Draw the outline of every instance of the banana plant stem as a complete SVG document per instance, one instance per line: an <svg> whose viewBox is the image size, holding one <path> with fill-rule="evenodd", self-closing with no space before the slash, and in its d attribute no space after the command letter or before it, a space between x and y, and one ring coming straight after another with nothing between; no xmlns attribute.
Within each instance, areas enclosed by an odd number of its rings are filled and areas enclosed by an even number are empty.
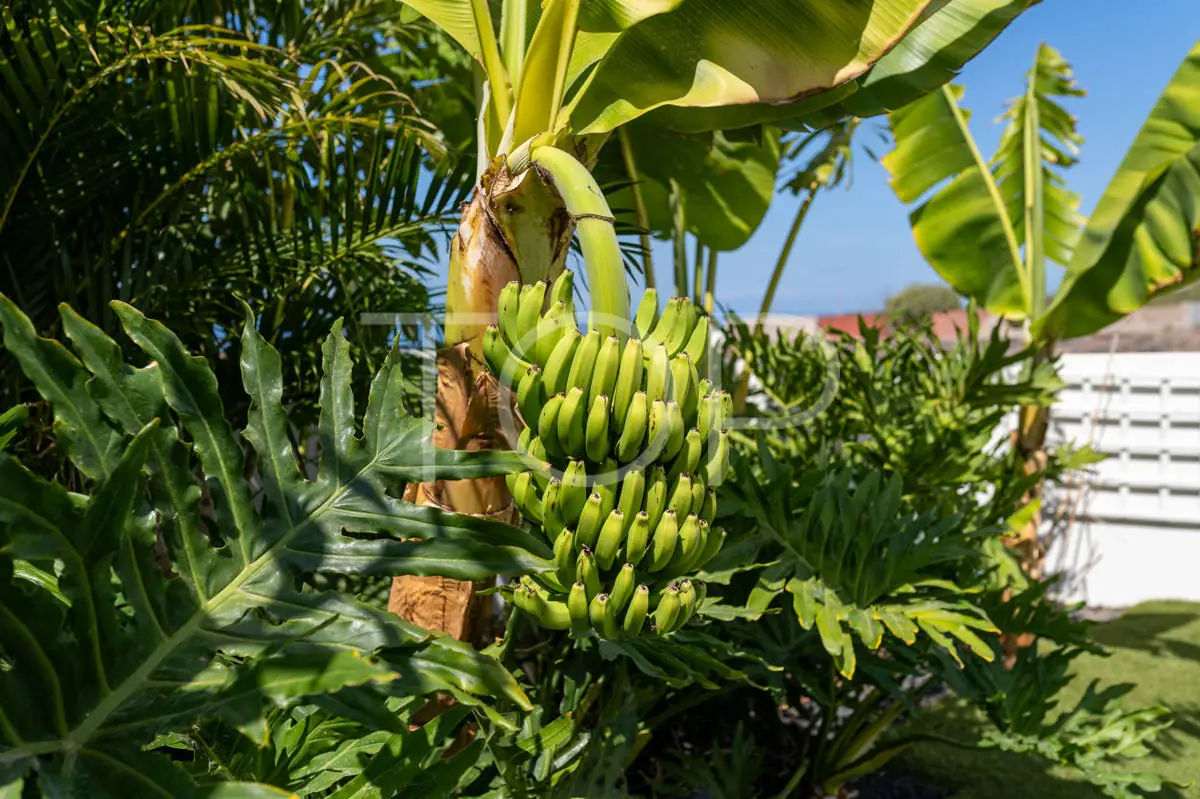
<svg viewBox="0 0 1200 799"><path fill-rule="evenodd" d="M695 244L694 262L693 285L692 296L695 303L700 304L702 300L702 293L704 282L704 269L705 265L704 254L704 246L697 237Z"/></svg>
<svg viewBox="0 0 1200 799"><path fill-rule="evenodd" d="M708 261L704 299L704 308L706 313L711 316L713 311L718 253L717 249L709 248Z"/></svg>
<svg viewBox="0 0 1200 799"><path fill-rule="evenodd" d="M674 267L676 290L677 296L687 296L688 292L687 279L686 236L686 219L683 194L681 188L675 181L671 179L671 186L670 203L672 215L672 237L674 248Z"/></svg>

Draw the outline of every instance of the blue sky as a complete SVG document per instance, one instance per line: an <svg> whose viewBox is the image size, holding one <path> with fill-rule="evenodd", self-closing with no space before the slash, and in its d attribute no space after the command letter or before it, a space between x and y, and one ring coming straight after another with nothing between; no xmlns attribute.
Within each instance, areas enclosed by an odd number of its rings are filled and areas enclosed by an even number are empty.
<svg viewBox="0 0 1200 799"><path fill-rule="evenodd" d="M1069 103L1085 139L1079 163L1068 172L1068 184L1082 196L1082 212L1090 212L1159 94L1200 33L1200 0L1046 0L1017 19L995 42L964 69L959 80L966 88L964 104L974 112L973 129L986 155L993 152L1001 127L989 123L1003 111L1005 100L1019 93L1039 43L1046 40L1073 64L1078 83L1088 95ZM773 307L775 311L801 314L870 311L881 307L886 297L912 282L932 282L939 279L913 244L906 209L892 196L884 168L864 155L856 160L853 186L822 195L814 205L793 253ZM756 311L798 201L788 195L778 195L760 229L744 248L720 256L717 299L743 314ZM655 247L656 271L660 284L671 285L669 246Z"/></svg>

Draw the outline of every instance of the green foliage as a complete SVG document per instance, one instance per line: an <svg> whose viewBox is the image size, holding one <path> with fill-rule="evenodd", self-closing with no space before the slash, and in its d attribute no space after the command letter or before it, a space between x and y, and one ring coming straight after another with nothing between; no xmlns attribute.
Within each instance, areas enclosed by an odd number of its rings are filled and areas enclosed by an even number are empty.
<svg viewBox="0 0 1200 799"><path fill-rule="evenodd" d="M925 284L913 283L898 293L888 298L885 303L885 312L891 317L915 317L926 316L933 313L961 309L962 301L958 293L948 286L939 284Z"/></svg>
<svg viewBox="0 0 1200 799"><path fill-rule="evenodd" d="M430 427L407 414L395 349L374 378L362 419L355 412L348 343L338 326L325 342L316 476L304 477L283 407L281 355L262 338L249 311L242 335L241 372L251 407L245 447L226 419L213 373L166 328L119 302L113 308L128 336L150 361L139 369L125 362L117 342L64 306L61 321L75 351L34 335L32 324L8 299L0 298L5 346L54 410L57 436L89 483L80 494L39 479L12 458L0 454L0 535L3 539L0 697L5 785L24 776L47 796L88 788L109 793L152 790L174 796L207 795L166 759L140 751L157 734L215 717L260 745L267 741L269 706L328 696L347 706L359 690L373 696L378 717L386 700L444 692L466 709L497 701L528 709L530 702L506 669L462 644L430 634L344 594L302 588L305 574L438 574L465 580L545 568L548 549L526 534L502 524L413 505L395 498L404 482L428 477L463 478L507 473L519 463L517 455L434 450L428 443ZM290 785L306 772L279 771L279 781ZM434 748L443 742L429 730Z"/></svg>

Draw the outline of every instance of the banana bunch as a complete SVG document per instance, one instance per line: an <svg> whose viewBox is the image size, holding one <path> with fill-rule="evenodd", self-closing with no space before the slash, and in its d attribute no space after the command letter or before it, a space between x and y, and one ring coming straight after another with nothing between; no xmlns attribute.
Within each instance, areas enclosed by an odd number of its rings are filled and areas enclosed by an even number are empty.
<svg viewBox="0 0 1200 799"><path fill-rule="evenodd" d="M689 578L719 552L726 533L711 526L717 509L716 492L729 470L730 447L726 425L731 407L730 396L699 376L708 352L709 322L688 298L671 298L660 317L656 292L647 290L626 338L579 331L575 322L572 272L564 271L553 283L509 284L501 293L496 324L486 330L482 349L490 370L514 392L523 427L517 448L552 467L549 473L530 471L508 476L509 490L526 519L540 526L555 553L555 571L525 578L513 591L513 602L544 627L610 638L650 631L665 636L685 625L704 598L704 584Z"/></svg>

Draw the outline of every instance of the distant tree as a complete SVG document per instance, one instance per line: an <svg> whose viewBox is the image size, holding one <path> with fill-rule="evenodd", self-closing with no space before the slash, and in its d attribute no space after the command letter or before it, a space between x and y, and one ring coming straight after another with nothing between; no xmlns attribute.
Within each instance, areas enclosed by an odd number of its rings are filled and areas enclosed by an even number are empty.
<svg viewBox="0 0 1200 799"><path fill-rule="evenodd" d="M886 313L891 316L903 316L907 317L920 316L942 311L955 310L962 307L961 298L955 290L945 284L924 284L914 283L886 300L885 307Z"/></svg>

